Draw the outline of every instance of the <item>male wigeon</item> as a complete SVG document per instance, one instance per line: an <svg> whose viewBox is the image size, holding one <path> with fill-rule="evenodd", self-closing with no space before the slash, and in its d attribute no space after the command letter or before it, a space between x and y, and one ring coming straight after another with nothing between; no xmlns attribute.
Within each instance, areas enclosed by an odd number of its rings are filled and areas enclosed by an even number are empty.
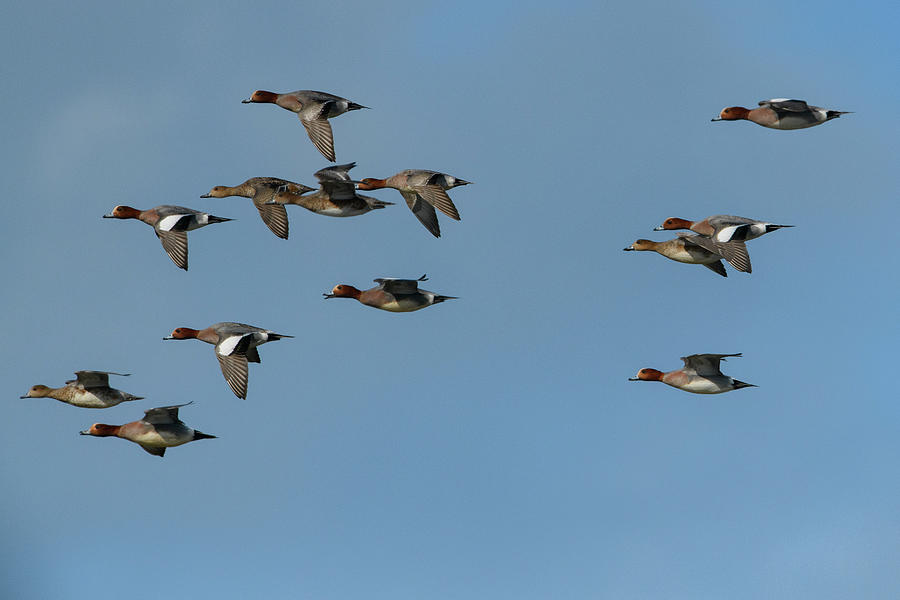
<svg viewBox="0 0 900 600"><path fill-rule="evenodd" d="M196 339L215 345L215 353L226 381L236 396L242 399L246 399L248 380L248 362L261 363L260 357L256 347L267 342L293 337L253 326L234 322L220 322L201 330L184 327L176 328L171 335L162 339L167 340Z"/></svg>
<svg viewBox="0 0 900 600"><path fill-rule="evenodd" d="M382 278L373 279L379 285L373 288L362 291L352 286L345 284L336 285L330 294L323 294L326 299L335 298L353 298L366 305L392 312L412 312L456 297L440 295L418 288L418 282L428 280L424 275L417 280Z"/></svg>
<svg viewBox="0 0 900 600"><path fill-rule="evenodd" d="M326 159L333 162L336 160L333 142L333 135L331 126L328 119L350 111L368 108L338 96L323 92L308 90L300 90L281 94L263 90L257 90L247 99L241 103L273 103L285 109L296 113L307 132L311 141Z"/></svg>
<svg viewBox="0 0 900 600"><path fill-rule="evenodd" d="M181 269L188 270L188 255L187 232L210 224L229 221L233 219L219 217L184 207L169 205L163 205L143 211L129 206L119 205L102 217L106 218L129 219L137 219L153 227L156 234L160 240L164 249L172 261Z"/></svg>
<svg viewBox="0 0 900 600"><path fill-rule="evenodd" d="M178 446L195 440L216 438L216 436L203 433L187 426L178 418L178 409L188 404L154 408L145 411L143 419L121 425L111 425L96 423L86 430L80 432L81 435L90 435L98 437L107 437L114 436L134 442L150 454L163 457L167 448Z"/></svg>
<svg viewBox="0 0 900 600"><path fill-rule="evenodd" d="M738 106L723 109L718 117L711 119L716 121L748 120L768 128L783 130L790 130L808 128L838 117L843 114L848 114L848 111L829 110L814 106L809 106L804 100L793 100L781 98L759 101L760 108L750 109Z"/></svg>
<svg viewBox="0 0 900 600"><path fill-rule="evenodd" d="M699 236L680 234L677 238L662 242L657 242L645 239L638 239L630 246L623 249L625 251L654 251L669 259L682 263L702 265L722 276L727 278L727 273L721 261L721 255L696 243Z"/></svg>
<svg viewBox="0 0 900 600"><path fill-rule="evenodd" d="M109 375L127 376L129 374L122 374L110 372L85 370L75 372L76 379L67 381L65 387L53 388L43 385L33 385L21 399L28 398L49 397L74 406L86 408L106 408L118 405L123 402L143 399L143 398L109 387Z"/></svg>
<svg viewBox="0 0 900 600"><path fill-rule="evenodd" d="M357 194L355 184L349 175L349 170L355 166L356 162L324 168L316 172L315 176L320 183L319 189L311 194L303 195L287 187L280 188L269 201L269 204L292 204L301 206L317 214L335 217L349 217L364 214L375 209L380 209L394 203L382 201L372 197Z"/></svg>
<svg viewBox="0 0 900 600"><path fill-rule="evenodd" d="M655 231L668 230L688 229L714 242L710 249L720 254L736 268L745 272L751 272L751 264L746 248L743 244L736 244L732 242L744 242L754 239L772 231L782 228L793 227L792 225L779 225L731 215L713 215L701 221L691 221L674 217L666 219Z"/></svg>
<svg viewBox="0 0 900 600"><path fill-rule="evenodd" d="M702 394L717 394L747 387L758 387L752 384L742 382L722 374L720 370L720 361L728 357L741 357L737 354L698 354L682 357L685 366L681 369L664 373L658 370L650 368L641 369L634 378L629 378L629 381L660 381L666 384L688 392Z"/></svg>
<svg viewBox="0 0 900 600"><path fill-rule="evenodd" d="M274 177L254 177L237 186L215 186L208 193L199 197L204 198L220 198L234 196L250 198L253 202L266 226L279 238L288 239L289 231L289 225L287 213L283 206L268 203L280 188L299 195L316 189L301 184Z"/></svg>
<svg viewBox="0 0 900 600"><path fill-rule="evenodd" d="M371 190L385 188L393 188L400 192L412 212L432 235L440 238L440 229L436 213L434 209L436 207L453 220L460 220L459 213L445 190L472 183L447 174L428 170L410 169L396 174L386 179L363 178L357 187L361 190Z"/></svg>

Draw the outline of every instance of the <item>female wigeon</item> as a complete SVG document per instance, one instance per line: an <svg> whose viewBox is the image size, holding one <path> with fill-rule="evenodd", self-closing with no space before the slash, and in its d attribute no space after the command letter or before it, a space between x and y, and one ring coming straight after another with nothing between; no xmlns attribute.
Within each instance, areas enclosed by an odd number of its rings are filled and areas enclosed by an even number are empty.
<svg viewBox="0 0 900 600"><path fill-rule="evenodd" d="M459 213L445 190L472 183L447 174L428 170L410 169L396 174L386 179L363 178L357 187L361 190L371 190L385 188L393 188L400 192L412 212L432 235L440 238L440 229L436 213L434 209L436 207L453 220L460 220Z"/></svg>
<svg viewBox="0 0 900 600"><path fill-rule="evenodd" d="M163 205L143 211L129 206L119 205L102 217L106 218L129 219L137 219L153 227L156 234L160 240L164 249L173 262L181 269L188 270L188 255L187 232L210 224L229 221L233 219L219 217L184 207L169 205Z"/></svg>
<svg viewBox="0 0 900 600"><path fill-rule="evenodd" d="M308 90L300 90L281 94L262 90L256 90L249 99L243 100L242 103L273 103L285 109L296 113L307 132L311 141L326 159L333 162L336 160L333 143L333 133L328 119L350 111L368 108L338 96L323 92Z"/></svg>
<svg viewBox="0 0 900 600"><path fill-rule="evenodd" d="M109 375L127 376L129 374L122 374L110 372L85 370L75 372L76 379L67 381L65 387L53 388L43 385L32 386L23 398L49 397L74 406L86 408L106 408L118 405L123 402L143 399L143 398L109 387Z"/></svg>
<svg viewBox="0 0 900 600"><path fill-rule="evenodd" d="M722 276L727 278L727 273L721 261L721 255L696 243L699 237L680 233L678 238L662 242L656 242L645 239L638 239L630 246L623 249L625 251L654 251L669 259L682 263L702 265Z"/></svg>
<svg viewBox="0 0 900 600"><path fill-rule="evenodd" d="M688 392L702 394L717 394L747 387L758 387L752 384L742 382L722 374L720 370L720 361L728 357L741 357L737 354L698 354L682 357L684 364L682 369L664 373L658 370L650 368L641 369L634 378L629 378L629 381L660 381L666 384Z"/></svg>
<svg viewBox="0 0 900 600"><path fill-rule="evenodd" d="M324 168L316 172L315 176L320 183L320 188L312 194L304 195L298 193L288 187L282 187L268 202L279 205L292 204L301 206L317 214L335 217L349 217L364 214L375 209L380 209L394 203L384 202L372 197L356 194L355 182L350 177L348 172L357 164L355 162L342 165L338 165Z"/></svg>
<svg viewBox="0 0 900 600"><path fill-rule="evenodd" d="M250 198L253 202L266 226L279 238L288 239L289 231L289 224L287 214L283 206L268 203L279 188L284 189L296 194L302 194L314 190L314 188L275 177L254 177L237 186L214 186L209 193L202 195L201 198L220 198L234 196Z"/></svg>
<svg viewBox="0 0 900 600"><path fill-rule="evenodd" d="M333 298L353 298L366 305L392 312L411 312L451 299L457 299L457 297L439 295L429 291L418 289L418 282L428 280L425 275L416 280L385 278L378 278L374 280L379 286L363 291L346 284L335 285L331 294L323 294L326 299Z"/></svg>
<svg viewBox="0 0 900 600"><path fill-rule="evenodd" d="M160 457L164 456L166 448L178 446L195 440L216 438L216 436L203 433L186 426L178 417L178 409L191 403L179 405L155 408L145 411L143 419L121 425L111 425L96 423L86 430L80 432L81 435L90 435L98 437L107 437L114 436L134 442L149 453Z"/></svg>
<svg viewBox="0 0 900 600"><path fill-rule="evenodd" d="M754 239L774 230L794 226L790 225L779 225L731 215L713 215L701 221L691 221L679 218L668 218L659 226L654 231L688 229L714 242L712 249L720 254L736 268L745 272L751 272L751 263L746 248L743 244L736 244L732 242L744 242Z"/></svg>
<svg viewBox="0 0 900 600"><path fill-rule="evenodd" d="M814 126L849 113L845 111L829 110L814 106L809 106L804 100L793 100L780 98L758 102L760 108L752 109L736 106L723 109L718 117L711 120L716 121L748 120L768 128L783 130L801 129Z"/></svg>
<svg viewBox="0 0 900 600"><path fill-rule="evenodd" d="M248 380L248 362L261 363L260 357L256 347L267 342L293 337L253 326L234 322L220 322L201 330L184 327L176 328L171 335L162 339L167 340L196 339L215 345L215 353L226 381L236 396L242 399L246 399Z"/></svg>

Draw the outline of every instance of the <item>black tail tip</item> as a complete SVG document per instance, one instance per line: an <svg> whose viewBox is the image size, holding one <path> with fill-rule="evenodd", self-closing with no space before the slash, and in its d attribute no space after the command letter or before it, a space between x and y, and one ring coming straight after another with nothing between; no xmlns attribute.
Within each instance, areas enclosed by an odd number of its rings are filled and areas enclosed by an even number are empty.
<svg viewBox="0 0 900 600"><path fill-rule="evenodd" d="M733 380L733 383L734 389L740 389L750 387L758 387L757 385L744 382L737 380Z"/></svg>
<svg viewBox="0 0 900 600"><path fill-rule="evenodd" d="M213 439L217 438L217 436L208 434L195 430L194 433L194 440L207 439Z"/></svg>

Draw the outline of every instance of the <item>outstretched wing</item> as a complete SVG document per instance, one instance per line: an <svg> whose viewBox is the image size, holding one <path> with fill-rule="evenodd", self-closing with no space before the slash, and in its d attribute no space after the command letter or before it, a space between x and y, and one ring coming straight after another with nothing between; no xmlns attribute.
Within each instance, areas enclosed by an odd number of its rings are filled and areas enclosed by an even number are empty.
<svg viewBox="0 0 900 600"><path fill-rule="evenodd" d="M684 361L684 368L687 370L693 370L697 375L704 376L721 376L720 365L721 360L728 357L738 357L742 354L739 353L735 354L696 354L680 358Z"/></svg>
<svg viewBox="0 0 900 600"><path fill-rule="evenodd" d="M184 231L161 231L155 230L160 240L165 251L172 261L180 268L184 270L188 270L188 256L187 233Z"/></svg>
<svg viewBox="0 0 900 600"><path fill-rule="evenodd" d="M374 280L384 291L393 294L415 294L418 290L418 280L379 278Z"/></svg>
<svg viewBox="0 0 900 600"><path fill-rule="evenodd" d="M102 387L109 387L109 374L126 376L129 374L122 374L110 372L83 370L75 372L77 379L66 383L75 383L80 385L85 388Z"/></svg>
<svg viewBox="0 0 900 600"><path fill-rule="evenodd" d="M331 126L327 119L316 119L310 120L304 119L301 115L300 119L307 132L310 139L323 156L328 160L334 162L335 160L335 154L333 144L333 135Z"/></svg>
<svg viewBox="0 0 900 600"><path fill-rule="evenodd" d="M216 356L219 362L221 369L226 381L233 392L236 396L242 399L246 399L248 380L248 358L243 354L233 354L224 356L217 351Z"/></svg>
<svg viewBox="0 0 900 600"><path fill-rule="evenodd" d="M265 204L274 197L278 185L267 185L258 189L254 195L253 202L259 213L261 218L266 226L278 237L282 239L288 239L289 231L289 224L286 210L283 205L275 204ZM286 185L291 182L285 182Z"/></svg>
<svg viewBox="0 0 900 600"><path fill-rule="evenodd" d="M182 422L178 418L178 411L180 407L190 404L190 402L185 404L153 408L145 411L143 421L147 423L155 425L174 424Z"/></svg>
<svg viewBox="0 0 900 600"><path fill-rule="evenodd" d="M436 237L440 237L440 228L434 206L427 202L414 192L401 192L409 208L427 230Z"/></svg>
<svg viewBox="0 0 900 600"><path fill-rule="evenodd" d="M415 188L419 195L430 204L437 208L447 216L456 220L461 220L457 209L445 190L442 187L434 185L427 185Z"/></svg>
<svg viewBox="0 0 900 600"><path fill-rule="evenodd" d="M744 242L740 241L719 242L711 238L700 235L688 235L678 234L688 242L698 246L721 256L731 264L735 268L740 271L750 273L752 269L749 255Z"/></svg>
<svg viewBox="0 0 900 600"><path fill-rule="evenodd" d="M804 112L809 110L808 104L802 100L777 98L779 99L764 100L759 102L759 106L767 106L777 110L783 110L793 112Z"/></svg>

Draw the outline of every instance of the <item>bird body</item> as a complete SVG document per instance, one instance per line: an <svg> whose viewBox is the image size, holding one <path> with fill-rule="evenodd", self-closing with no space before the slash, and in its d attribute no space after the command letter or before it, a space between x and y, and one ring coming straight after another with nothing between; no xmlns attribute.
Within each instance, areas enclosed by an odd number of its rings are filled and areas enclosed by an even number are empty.
<svg viewBox="0 0 900 600"><path fill-rule="evenodd" d="M247 99L241 103L272 103L285 109L296 113L307 132L310 139L323 156L333 163L336 159L333 142L333 132L328 119L335 117L350 111L368 108L344 98L328 93L310 90L301 90L284 93L278 93L262 90L257 90Z"/></svg>
<svg viewBox="0 0 900 600"><path fill-rule="evenodd" d="M215 353L226 381L235 395L242 399L246 399L248 380L248 362L262 362L256 347L267 342L293 337L253 326L234 322L220 322L201 330L183 327L176 328L171 335L163 338L167 340L180 339L196 339L215 345Z"/></svg>
<svg viewBox="0 0 900 600"><path fill-rule="evenodd" d="M418 283L428 278L424 275L417 280L385 278L378 278L374 280L378 285L367 290L360 290L352 286L345 284L336 285L330 294L324 294L325 298L353 298L368 306L391 312L412 312L456 297L446 296L418 288Z"/></svg>
<svg viewBox="0 0 900 600"><path fill-rule="evenodd" d="M67 381L65 387L53 388L43 385L33 385L22 399L26 398L49 397L74 406L85 408L108 408L127 401L139 400L143 398L109 387L109 375L128 376L124 374L100 371L77 371L75 380Z"/></svg>
<svg viewBox="0 0 900 600"><path fill-rule="evenodd" d="M722 374L720 370L720 361L728 357L741 357L737 354L698 354L682 357L684 364L682 369L666 372L650 368L641 369L634 378L628 380L633 381L660 381L671 386L688 392L700 394L717 394L747 387L757 387Z"/></svg>
<svg viewBox="0 0 900 600"><path fill-rule="evenodd" d="M119 205L102 217L107 218L128 219L135 218L153 227L155 232L168 256L178 267L184 270L188 270L188 255L187 232L196 229L215 223L229 221L233 219L219 217L184 207L171 205L162 205L146 210L140 210L129 206Z"/></svg>
<svg viewBox="0 0 900 600"><path fill-rule="evenodd" d="M783 130L791 130L807 128L818 125L848 113L848 111L836 111L808 105L805 101L780 98L758 102L759 108L753 109L737 106L723 109L718 116L711 121L722 121L747 120L768 128Z"/></svg>
<svg viewBox="0 0 900 600"><path fill-rule="evenodd" d="M376 209L380 209L393 204L371 197L357 194L355 182L350 179L349 172L356 164L355 162L321 169L314 174L320 184L319 189L310 194L298 193L287 187L282 188L269 200L269 205L282 205L289 204L298 205L317 214L334 217L348 217L361 215Z"/></svg>
<svg viewBox="0 0 900 600"><path fill-rule="evenodd" d="M289 222L284 206L268 203L279 189L288 190L293 193L300 194L316 189L300 184L274 177L254 177L237 186L215 186L208 193L201 196L201 198L220 198L234 196L246 197L251 199L265 225L279 238L288 239L289 233Z"/></svg>
<svg viewBox="0 0 900 600"><path fill-rule="evenodd" d="M357 188L363 190L371 190L385 188L392 188L398 190L404 198L409 208L430 233L436 237L440 237L440 230L435 207L454 220L461 220L458 211L446 191L446 190L472 183L447 174L429 170L415 169L407 169L385 179L369 178L362 179Z"/></svg>
<svg viewBox="0 0 900 600"><path fill-rule="evenodd" d="M118 437L134 442L150 454L163 457L167 448L179 446L195 440L216 438L216 436L207 434L191 428L184 424L178 417L178 409L188 404L154 408L146 411L142 419L122 425L111 425L96 423L86 430L79 432L83 435L89 435L97 437Z"/></svg>

